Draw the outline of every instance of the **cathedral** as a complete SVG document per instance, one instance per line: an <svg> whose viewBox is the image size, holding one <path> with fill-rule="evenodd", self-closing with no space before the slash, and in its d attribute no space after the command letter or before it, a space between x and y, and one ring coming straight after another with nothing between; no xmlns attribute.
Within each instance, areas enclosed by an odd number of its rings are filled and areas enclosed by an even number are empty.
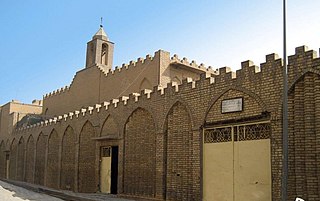
<svg viewBox="0 0 320 201"><path fill-rule="evenodd" d="M282 170L282 105L283 83L283 61L275 54L267 55L264 63L257 66L251 61L241 62L241 69L234 72L228 67L213 69L162 50L118 67L113 66L113 46L102 26L87 44L86 61L85 67L76 73L71 84L44 95L42 100L34 100L30 105L14 100L0 107L0 178L28 182L56 189L87 193L103 193L158 200L183 201L281 201ZM289 154L288 191L289 201L299 197L309 201L320 201L320 59L315 51L309 50L306 46L296 47L294 55L288 57L288 89Z"/></svg>

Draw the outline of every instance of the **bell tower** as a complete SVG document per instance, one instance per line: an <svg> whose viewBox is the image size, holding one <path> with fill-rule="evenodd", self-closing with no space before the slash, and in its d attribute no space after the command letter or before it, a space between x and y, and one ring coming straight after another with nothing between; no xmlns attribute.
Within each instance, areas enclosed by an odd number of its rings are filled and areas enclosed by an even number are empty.
<svg viewBox="0 0 320 201"><path fill-rule="evenodd" d="M109 40L104 30L102 25L100 25L100 27L97 33L93 36L92 40L87 43L86 64L86 68L92 67L93 66L98 65L107 71L112 68L113 63L113 59L114 43L110 41Z"/></svg>

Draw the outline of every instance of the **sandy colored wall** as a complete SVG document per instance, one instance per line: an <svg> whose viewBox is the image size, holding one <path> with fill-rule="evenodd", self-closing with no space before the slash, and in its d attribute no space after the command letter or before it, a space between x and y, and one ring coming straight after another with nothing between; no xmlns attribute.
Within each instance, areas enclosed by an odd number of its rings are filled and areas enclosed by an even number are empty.
<svg viewBox="0 0 320 201"><path fill-rule="evenodd" d="M23 118L26 114L40 114L42 111L42 107L38 105L26 104L19 103L15 102L11 102L6 104L1 107L0 116L1 114L0 121L0 136L6 137L10 135L15 126L17 122Z"/></svg>
<svg viewBox="0 0 320 201"><path fill-rule="evenodd" d="M144 59L138 59L138 61L125 65L112 71L106 72L96 67L86 68L76 74L70 87L61 91L53 93L44 97L43 108L43 113L48 116L61 115L70 111L82 108L96 103L100 103L104 101L109 101L114 98L118 98L122 96L127 96L128 94L133 92L140 93L140 87L144 79L147 79L151 86L156 86L159 82L159 65L160 51L155 53L154 57L148 56Z"/></svg>
<svg viewBox="0 0 320 201"><path fill-rule="evenodd" d="M96 66L84 69L78 72L75 76L70 86L70 87L53 92L44 97L43 106L43 113L49 117L60 115L74 110L78 110L89 105L100 103L124 96L127 96L131 93L141 93L141 90L146 88L151 89L158 85L165 86L173 80L174 82L176 78L179 80L178 84L181 84L182 80L188 77L192 78L194 80L199 80L201 71L196 72L185 69L176 68L171 65L170 53L162 50L158 50L153 57L147 55L146 58L140 58L136 61L131 61L128 65L124 65L120 68L116 67L113 71L105 72L102 67Z"/></svg>

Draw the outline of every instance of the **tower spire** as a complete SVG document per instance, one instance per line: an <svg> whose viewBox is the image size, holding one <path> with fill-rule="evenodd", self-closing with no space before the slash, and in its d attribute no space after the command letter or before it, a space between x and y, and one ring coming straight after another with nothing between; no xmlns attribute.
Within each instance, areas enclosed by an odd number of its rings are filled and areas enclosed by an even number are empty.
<svg viewBox="0 0 320 201"><path fill-rule="evenodd" d="M86 68L87 68L98 65L106 70L106 72L112 68L113 60L113 52L114 44L110 41L109 40L107 35L103 27L103 19L101 16L100 21L100 25L99 29L96 33L92 38L92 40L88 42L87 47Z"/></svg>

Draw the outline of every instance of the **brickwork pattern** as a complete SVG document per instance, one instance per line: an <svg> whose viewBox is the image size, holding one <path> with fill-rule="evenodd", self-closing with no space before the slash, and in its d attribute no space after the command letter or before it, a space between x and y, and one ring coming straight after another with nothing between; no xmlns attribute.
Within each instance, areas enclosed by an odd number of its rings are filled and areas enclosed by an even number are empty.
<svg viewBox="0 0 320 201"><path fill-rule="evenodd" d="M51 188L58 189L59 187L59 179L58 175L59 157L59 146L60 142L58 134L56 130L53 130L50 135L49 137L48 144L47 165L46 171L46 186L50 187Z"/></svg>
<svg viewBox="0 0 320 201"><path fill-rule="evenodd" d="M17 144L16 140L14 140L11 145L10 153L9 166L9 179L11 179L15 180L16 178L17 162Z"/></svg>
<svg viewBox="0 0 320 201"><path fill-rule="evenodd" d="M108 140L97 140L102 145L119 145L119 178L118 193L144 196L133 188L140 188L139 178L126 176L126 171L135 171L127 168L126 154L130 154L129 161L139 160L134 158L135 150L128 152L127 147L143 149L143 146L133 145L137 142L135 138L128 140L127 134L142 128L138 126L129 127L128 117L138 108L144 108L152 117L155 126L148 133L155 133L154 143L156 156L154 169L147 170L155 173L154 189L157 199L201 200L201 127L204 123L246 117L266 112L270 113L271 131L272 201L280 201L281 193L282 149L282 62L274 53L266 56L266 62L261 64L261 68L257 69L250 61L242 62L241 69L234 73L227 68L220 68L219 73L208 78L203 74L198 81L187 79L182 80L181 86L170 82L167 86L160 86L154 87L152 92L142 91L138 94L131 94L127 97L120 97L109 102L104 100L88 107L79 108L74 111L66 111L58 116L29 127L14 131L13 136L6 140L6 149L10 149L11 142L22 136L26 138L33 134L43 133L48 136L53 128L62 134L69 124L74 130L76 136L80 136L80 141L75 141L75 190L94 189L96 192L99 179L97 175L99 168L97 163L99 155L99 148L91 138L99 136L93 133L101 132L103 123L109 115L113 115L115 123L118 127L120 139ZM320 58L314 58L314 51L307 51L305 47L296 48L296 54L289 57L289 78L290 92L289 96L290 124L289 184L290 188L289 195L291 199L297 195L312 200L316 200L318 190L316 186L320 179L319 163L320 159L320 137L318 132L320 124L320 116L319 79L313 75L307 75L305 79L303 74L310 73L320 75ZM176 170L182 170L191 174L189 188L179 184L178 180L168 176L170 165L174 165L168 157L174 157L174 153L183 158L190 156ZM244 97L244 111L236 114L220 114L221 100L228 98L233 98L239 96ZM176 143L181 146L175 139L186 141L189 149L186 155L183 149L172 150ZM39 150L45 154L46 146L37 147L37 156L41 157ZM150 157L150 150L138 157ZM186 162L191 165L191 171L184 169ZM182 195L183 189L189 189L188 195ZM172 108L176 102L181 102L184 108L176 105ZM188 134L181 136L177 134L181 131ZM188 110L189 119L183 115ZM177 121L170 117L181 118L181 121ZM131 187L126 186L126 184L139 184ZM167 62L161 58L160 63ZM93 173L86 174L87 169ZM175 176L180 178L182 174ZM39 138L34 134L35 139ZM88 122L92 122L93 126Z"/></svg>
<svg viewBox="0 0 320 201"><path fill-rule="evenodd" d="M64 190L69 190L74 191L75 183L74 179L75 173L75 147L76 137L74 131L72 127L68 126L63 136L62 144L61 165L61 179L60 188Z"/></svg>
<svg viewBox="0 0 320 201"><path fill-rule="evenodd" d="M17 154L17 172L16 179L22 181L24 176L24 169L25 165L24 167L25 162L24 164L25 154L25 142L23 136L19 141L18 145L17 149L18 147Z"/></svg>
<svg viewBox="0 0 320 201"><path fill-rule="evenodd" d="M115 119L111 116L109 116L104 123L102 129L101 136L107 136L114 137L118 137L119 135L118 125L116 124Z"/></svg>
<svg viewBox="0 0 320 201"><path fill-rule="evenodd" d="M125 138L125 144L124 151L125 149L124 160L124 192L127 194L136 195L146 197L155 197L155 150L156 146L155 135L155 128L154 121L150 113L145 110L139 108L131 115L126 125Z"/></svg>
<svg viewBox="0 0 320 201"><path fill-rule="evenodd" d="M95 169L96 145L95 141L91 139L95 136L95 132L93 127L91 123L90 122L86 122L82 129L82 130L80 134L80 141L79 162L79 192L90 193L96 192L98 190L97 187L97 181Z"/></svg>
<svg viewBox="0 0 320 201"><path fill-rule="evenodd" d="M210 110L207 115L206 122L211 122L224 120L233 119L238 119L242 117L248 117L258 115L260 115L263 111L257 100L256 100L248 94L235 90L229 90L229 91L222 95L214 104ZM237 97L242 97L244 102L243 107L243 112L239 113L239 112L226 113L222 113L221 108L222 101L229 99L234 98Z"/></svg>
<svg viewBox="0 0 320 201"><path fill-rule="evenodd" d="M6 161L5 146L4 142L2 141L0 145L0 178L5 178L6 174L5 175L6 167L5 169L6 165Z"/></svg>
<svg viewBox="0 0 320 201"><path fill-rule="evenodd" d="M306 73L294 86L289 96L289 107L295 109L289 114L289 122L292 122L289 137L289 171L289 191L290 199L294 199L295 196L303 197L305 199L315 201L320 199L319 174L318 176L319 161L316 161L320 154L317 149L319 134L316 124L316 114L317 110L316 104L320 97L319 88L320 80L320 76L313 73Z"/></svg>
<svg viewBox="0 0 320 201"><path fill-rule="evenodd" d="M35 148L34 150L35 145L33 136L30 136L27 142L26 155L25 175L25 181L29 183L33 183L34 181L34 171L35 163L34 165L35 160L35 156L34 158L35 152Z"/></svg>
<svg viewBox="0 0 320 201"><path fill-rule="evenodd" d="M185 107L179 102L177 102L170 111L167 118L167 166L166 170L167 174L166 181L167 179L167 191L166 196L167 200L182 201L195 200L193 193L194 191L193 187L192 160L192 143L193 143L190 117Z"/></svg>
<svg viewBox="0 0 320 201"><path fill-rule="evenodd" d="M36 155L34 179L35 184L44 185L45 164L46 150L46 139L47 137L42 133L40 133L36 145Z"/></svg>

